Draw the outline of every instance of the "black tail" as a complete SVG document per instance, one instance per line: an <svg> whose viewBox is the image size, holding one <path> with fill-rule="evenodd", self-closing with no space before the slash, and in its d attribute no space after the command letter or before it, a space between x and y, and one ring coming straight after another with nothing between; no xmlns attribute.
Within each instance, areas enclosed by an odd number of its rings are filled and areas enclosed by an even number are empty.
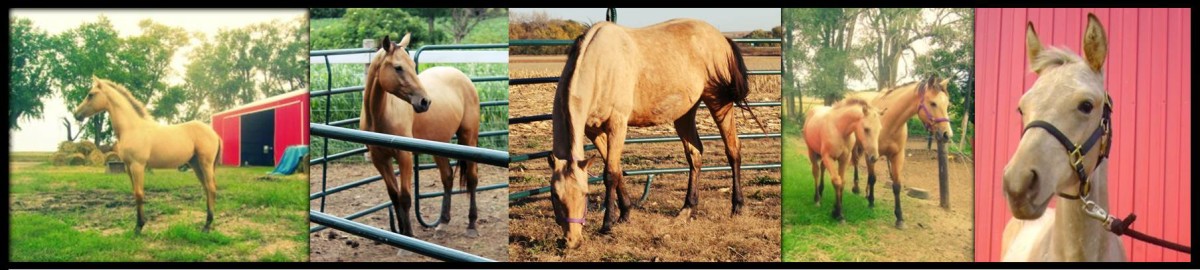
<svg viewBox="0 0 1200 270"><path fill-rule="evenodd" d="M748 73L743 56L738 45L731 39L727 37L726 38L734 57L730 59L730 69L736 68L736 72L731 72L731 77L729 85L734 103L745 111L749 112L754 121L760 126L764 133L769 133L764 125L757 117L751 109L748 103L749 88L748 77Z"/></svg>

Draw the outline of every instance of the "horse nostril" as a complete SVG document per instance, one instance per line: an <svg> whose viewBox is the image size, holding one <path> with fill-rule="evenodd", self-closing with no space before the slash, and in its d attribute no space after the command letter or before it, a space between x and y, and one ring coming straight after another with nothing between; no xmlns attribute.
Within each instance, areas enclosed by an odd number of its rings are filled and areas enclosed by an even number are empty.
<svg viewBox="0 0 1200 270"><path fill-rule="evenodd" d="M1031 177L1028 186L1025 188L1030 191L1034 191L1037 187L1039 183L1039 178L1037 173L1036 170L1031 170Z"/></svg>

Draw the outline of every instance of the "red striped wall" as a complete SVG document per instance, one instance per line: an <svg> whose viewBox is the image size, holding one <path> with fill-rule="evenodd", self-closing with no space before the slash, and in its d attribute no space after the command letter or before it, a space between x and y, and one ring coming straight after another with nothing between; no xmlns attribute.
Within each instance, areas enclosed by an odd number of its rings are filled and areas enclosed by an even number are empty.
<svg viewBox="0 0 1200 270"><path fill-rule="evenodd" d="M1132 212L1139 216L1134 228L1149 234L1190 245L1191 198L1190 194L1191 66L1190 9L1156 9L1055 8L1051 9L977 9L976 24L976 127L977 131L976 158L975 250L977 261L999 261L1001 234L1010 216L1001 191L1002 169L1017 147L1022 124L1015 110L1017 101L1036 79L1036 74L1029 70L1025 50L1025 22L1032 22L1045 46L1063 46L1079 53L1088 12L1096 14L1109 34L1109 54L1105 65L1106 85L1114 101L1114 146L1111 153L1109 172L1111 213L1120 217ZM1122 237L1130 261L1191 261L1190 256Z"/></svg>

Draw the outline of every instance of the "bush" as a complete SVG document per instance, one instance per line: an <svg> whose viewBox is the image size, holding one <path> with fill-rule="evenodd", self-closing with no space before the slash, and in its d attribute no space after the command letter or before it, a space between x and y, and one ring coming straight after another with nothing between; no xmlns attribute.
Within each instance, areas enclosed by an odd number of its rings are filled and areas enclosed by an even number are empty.
<svg viewBox="0 0 1200 270"><path fill-rule="evenodd" d="M515 13L510 16L509 31L509 36L511 40L532 39L573 40L585 32L591 26L573 20L551 19L545 12L536 12L534 13ZM560 55L568 53L569 46L520 46L510 48L511 55Z"/></svg>
<svg viewBox="0 0 1200 270"><path fill-rule="evenodd" d="M76 166L87 165L88 161L86 157L82 154L78 153L75 153L67 155L66 159L66 163L67 165Z"/></svg>
<svg viewBox="0 0 1200 270"><path fill-rule="evenodd" d="M451 35L445 31L435 28L431 37L427 22L400 9L368 9L352 8L347 10L341 20L326 27L311 32L312 50L357 48L362 47L362 39L369 39L381 40L386 36L390 36L396 42L407 33L412 35L409 48L415 48L428 44L439 44L451 39Z"/></svg>

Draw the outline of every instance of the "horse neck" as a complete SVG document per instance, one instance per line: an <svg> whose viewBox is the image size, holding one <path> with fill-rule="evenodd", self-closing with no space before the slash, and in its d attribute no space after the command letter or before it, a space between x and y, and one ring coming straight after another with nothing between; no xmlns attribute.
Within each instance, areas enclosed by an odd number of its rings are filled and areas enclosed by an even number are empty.
<svg viewBox="0 0 1200 270"><path fill-rule="evenodd" d="M864 119L863 115L855 113L851 110L859 110L862 108L858 106L852 106L850 107L842 108L835 112L834 122L838 131L840 136L848 136L852 134Z"/></svg>
<svg viewBox="0 0 1200 270"><path fill-rule="evenodd" d="M378 130L380 127L376 124L381 120L381 115L386 113L387 107L387 92L380 90L375 74L369 74L363 96L363 104L360 122L360 128L368 130Z"/></svg>
<svg viewBox="0 0 1200 270"><path fill-rule="evenodd" d="M157 125L157 122L139 116L132 106L132 104L121 104L116 106L110 105L108 109L107 109L112 126L117 138L120 139L123 134L127 135L143 127L148 126Z"/></svg>
<svg viewBox="0 0 1200 270"><path fill-rule="evenodd" d="M893 134L897 131L906 127L906 124L910 118L917 114L920 101L920 93L917 92L918 85L914 85L905 89L895 89L896 92L887 97L883 101L887 104L877 104L874 106L887 105L887 110L883 116L882 122L883 126L884 134Z"/></svg>
<svg viewBox="0 0 1200 270"><path fill-rule="evenodd" d="M1103 227L1103 223L1089 217L1082 211L1083 201L1064 199L1060 197L1057 203L1052 246L1052 250L1059 259L1067 261L1099 261L1105 258L1110 249L1109 237L1113 235ZM1110 212L1106 182L1107 162L1104 162L1090 173L1089 180L1092 190L1090 198L1103 209Z"/></svg>

